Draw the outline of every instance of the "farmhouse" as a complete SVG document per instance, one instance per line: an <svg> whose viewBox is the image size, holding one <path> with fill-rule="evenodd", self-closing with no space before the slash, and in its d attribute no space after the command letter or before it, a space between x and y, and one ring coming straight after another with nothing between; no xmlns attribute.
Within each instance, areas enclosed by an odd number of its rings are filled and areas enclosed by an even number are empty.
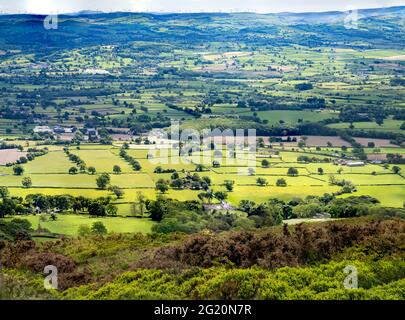
<svg viewBox="0 0 405 320"><path fill-rule="evenodd" d="M35 126L33 130L34 133L51 133L55 134L72 133L76 131L76 128L74 127L66 128L59 126L55 126L52 128L51 128L48 126Z"/></svg>
<svg viewBox="0 0 405 320"><path fill-rule="evenodd" d="M84 135L85 135L84 139L90 141L96 141L100 138L99 137L98 131L94 128L84 128L81 130Z"/></svg>

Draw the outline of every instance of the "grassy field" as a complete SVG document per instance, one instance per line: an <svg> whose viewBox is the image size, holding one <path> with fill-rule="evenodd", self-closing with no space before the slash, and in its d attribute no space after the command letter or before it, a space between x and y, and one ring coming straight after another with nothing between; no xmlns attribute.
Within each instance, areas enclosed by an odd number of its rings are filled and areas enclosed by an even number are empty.
<svg viewBox="0 0 405 320"><path fill-rule="evenodd" d="M29 194L40 193L55 195L70 194L74 196L82 195L91 198L110 195L118 206L118 214L122 216L131 215L131 203L135 201L137 192L141 192L149 199L156 199L155 183L160 179L170 180L171 173L161 174L154 173L155 167L160 166L166 169L175 169L183 178L187 173L194 174L196 166L202 160L201 153L195 153L190 157L181 158L174 156L161 163L157 157L151 160L145 159L150 152L142 146L132 145L128 152L142 164L141 172L134 172L130 166L118 156L118 149L113 146L85 145L79 150L72 148L72 152L79 155L89 165L94 165L98 171L96 175L82 174L70 175L66 173L69 167L73 165L61 150L56 150L23 165L25 172L22 176L13 176L11 168L0 167L0 185L9 187L12 195L24 197ZM358 187L358 194L367 194L368 190L383 203L401 207L405 200L401 192L405 186L405 178L391 171L391 166L386 169L382 165L368 164L362 167L350 167L337 165L330 163L310 163L296 162L300 155L324 157L323 152L333 155L333 148L316 151L313 147L302 150L288 151L281 147L274 147L279 153L279 158L268 158L271 165L267 168L262 168L261 161L266 158L257 157L253 176L247 174L247 164L243 162L243 153L238 151L236 162L230 166L227 153L223 149L222 167L214 168L211 163L205 164L208 171L198 172L201 177L207 176L211 179L213 191L225 190L223 185L226 179L235 181L235 191L228 193L228 201L236 207L240 200L249 199L259 203L272 197L276 197L287 200L296 197L304 197L308 195L320 195L324 193L337 191L338 187L329 186L329 177L332 173L338 180L348 180ZM96 189L96 178L103 171L110 172L111 185L117 185L124 189L124 196L119 200L109 191ZM165 196L181 200L198 200L199 190L179 190L169 189ZM22 188L21 181L26 175L32 178L32 188ZM111 174L113 164L119 164L124 171L120 174ZM404 152L405 148L381 148L380 152ZM257 178L265 178L269 186L263 187L257 185ZM287 172L290 167L298 169L298 176L288 176ZM277 179L285 179L288 187L276 187ZM259 149L258 154L269 155L268 149ZM384 192L377 192L378 188L383 188ZM323 169L323 174L318 173L319 168ZM369 148L364 150L368 153L373 149ZM405 166L400 166L404 172Z"/></svg>
<svg viewBox="0 0 405 320"><path fill-rule="evenodd" d="M400 130L400 126L405 122L400 120L386 119L382 125L378 125L376 122L353 122L353 125L355 129L371 130L376 131L385 131L399 133L404 133L404 130ZM346 123L342 122L344 123L338 123L329 125L329 127L334 128L349 128L351 124L350 123Z"/></svg>
<svg viewBox="0 0 405 320"><path fill-rule="evenodd" d="M23 218L28 220L31 224L33 229L37 229L39 225L53 233L61 234L71 236L77 236L79 226L86 225L90 227L95 222L99 221L103 223L107 229L108 232L125 233L150 233L153 225L152 221L148 219L113 217L93 218L86 215L59 214L56 221L49 220L44 222L40 220L41 215L35 215L23 216Z"/></svg>

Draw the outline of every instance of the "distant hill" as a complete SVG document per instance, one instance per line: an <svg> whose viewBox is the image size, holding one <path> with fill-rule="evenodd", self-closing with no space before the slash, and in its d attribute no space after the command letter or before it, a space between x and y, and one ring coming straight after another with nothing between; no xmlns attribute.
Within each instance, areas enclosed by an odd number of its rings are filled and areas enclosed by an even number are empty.
<svg viewBox="0 0 405 320"><path fill-rule="evenodd" d="M254 13L174 13L162 14L117 12L109 13L85 11L59 16L58 30L45 30L43 26L44 15L0 15L0 46L5 49L21 49L39 52L50 50L105 44L119 44L137 41L198 44L209 41L228 42L246 41L252 43L280 46L293 44L313 47L326 45L347 46L357 45L361 48L405 48L405 6L359 10L359 29L345 29L343 22L348 13L341 12L258 14Z"/></svg>

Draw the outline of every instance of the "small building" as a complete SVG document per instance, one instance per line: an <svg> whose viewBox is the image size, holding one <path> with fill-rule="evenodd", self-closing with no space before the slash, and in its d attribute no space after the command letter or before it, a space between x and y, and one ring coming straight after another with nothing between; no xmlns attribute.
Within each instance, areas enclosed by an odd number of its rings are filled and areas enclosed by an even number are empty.
<svg viewBox="0 0 405 320"><path fill-rule="evenodd" d="M87 141L97 141L99 139L99 135L97 130L94 128L84 128L82 131L85 136L84 135L84 140Z"/></svg>
<svg viewBox="0 0 405 320"><path fill-rule="evenodd" d="M361 161L356 161L358 162L347 162L346 166L347 165L349 167L360 167L365 166L365 163Z"/></svg>

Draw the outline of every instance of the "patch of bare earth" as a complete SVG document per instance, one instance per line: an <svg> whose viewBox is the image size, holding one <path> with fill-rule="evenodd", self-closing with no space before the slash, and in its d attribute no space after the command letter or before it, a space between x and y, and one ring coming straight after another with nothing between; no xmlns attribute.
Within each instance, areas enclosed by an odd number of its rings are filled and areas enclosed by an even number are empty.
<svg viewBox="0 0 405 320"><path fill-rule="evenodd" d="M386 154L369 154L368 156L367 154L367 159L370 160L374 161L378 160L376 161L381 161L386 160Z"/></svg>
<svg viewBox="0 0 405 320"><path fill-rule="evenodd" d="M3 150L0 150L0 165L5 165L9 163L13 163L17 161L20 157L26 156L27 152L22 152L17 149L7 149Z"/></svg>
<svg viewBox="0 0 405 320"><path fill-rule="evenodd" d="M390 140L386 139L382 139L364 138L354 138L355 140L363 146L368 146L368 143L374 143L376 147L398 147L398 146L391 143Z"/></svg>

